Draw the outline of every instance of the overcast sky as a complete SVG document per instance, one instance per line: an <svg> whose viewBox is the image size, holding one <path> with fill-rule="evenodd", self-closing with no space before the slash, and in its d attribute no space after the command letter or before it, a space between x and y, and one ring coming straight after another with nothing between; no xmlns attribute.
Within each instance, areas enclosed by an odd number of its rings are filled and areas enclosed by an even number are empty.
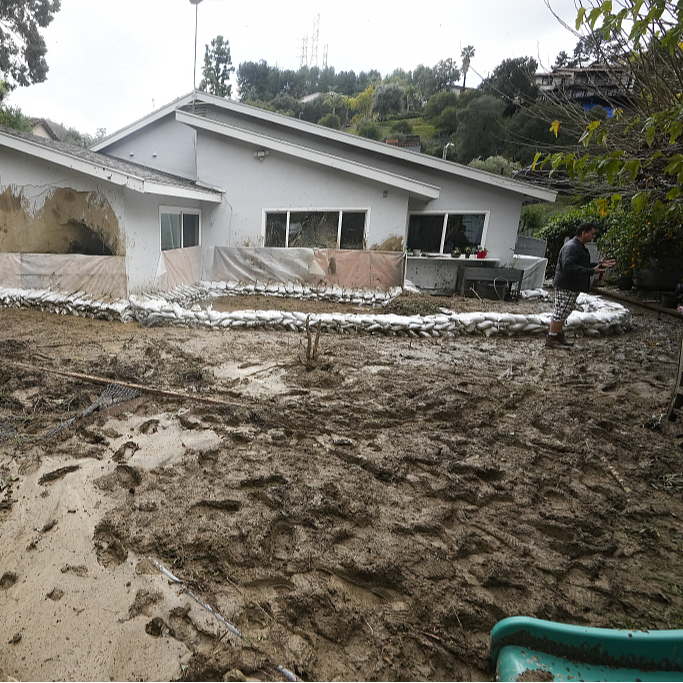
<svg viewBox="0 0 683 683"><path fill-rule="evenodd" d="M461 47L473 45L476 51L466 83L475 87L480 81L475 72L484 77L506 58L531 56L548 68L562 49L571 53L578 39L559 23L542 0L426 0L408 4L406 9L363 0L326 3L309 0L236 2L229 0L204 0L198 7L197 85L206 44L219 34L229 40L233 64L237 68L241 62L264 60L285 70L300 68L303 38L308 38L308 58L311 63L314 25L318 15L318 64L322 66L325 49L328 65L338 71L378 69L384 77L396 68L411 70L421 63L430 66L450 56L459 64ZM47 61L50 69L45 83L15 90L8 104L19 107L25 115L49 119L93 136L100 127L110 134L192 90L195 35L195 7L187 0L63 0L62 8L44 34L48 48ZM549 0L554 11L571 26L577 14L573 0Z"/></svg>

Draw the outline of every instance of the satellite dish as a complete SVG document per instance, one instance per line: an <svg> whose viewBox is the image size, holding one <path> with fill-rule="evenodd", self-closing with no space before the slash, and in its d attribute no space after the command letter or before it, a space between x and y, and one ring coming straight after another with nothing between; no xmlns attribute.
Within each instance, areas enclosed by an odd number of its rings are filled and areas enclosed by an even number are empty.
<svg viewBox="0 0 683 683"><path fill-rule="evenodd" d="M190 0L190 3L194 5L197 5L201 3L203 1L201 0Z"/></svg>

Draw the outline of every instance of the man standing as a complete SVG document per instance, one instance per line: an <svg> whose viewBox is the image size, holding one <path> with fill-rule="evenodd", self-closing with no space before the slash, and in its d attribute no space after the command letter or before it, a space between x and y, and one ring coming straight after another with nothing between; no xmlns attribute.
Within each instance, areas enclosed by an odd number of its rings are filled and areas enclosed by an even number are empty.
<svg viewBox="0 0 683 683"><path fill-rule="evenodd" d="M591 263L590 254L585 245L595 239L596 233L596 226L592 223L584 223L578 226L575 237L564 245L560 251L553 283L555 294L554 310L551 317L550 330L546 342L546 347L560 349L569 349L573 344L566 339L562 331L563 326L570 314L574 309L579 292L588 292L591 284L591 277L595 274L603 273L606 269L615 265L615 261L603 258L599 263Z"/></svg>

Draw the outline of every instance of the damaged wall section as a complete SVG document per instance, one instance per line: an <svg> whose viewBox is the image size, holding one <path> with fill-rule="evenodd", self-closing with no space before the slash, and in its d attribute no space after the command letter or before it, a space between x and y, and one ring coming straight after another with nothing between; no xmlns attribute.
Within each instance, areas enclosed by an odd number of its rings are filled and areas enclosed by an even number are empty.
<svg viewBox="0 0 683 683"><path fill-rule="evenodd" d="M70 188L54 188L49 191L41 206L33 208L32 201L25 195L23 187L8 186L0 194L0 252L24 253L78 254L108 256L125 256L125 242L121 239L118 219L108 199L97 191L77 191Z"/></svg>

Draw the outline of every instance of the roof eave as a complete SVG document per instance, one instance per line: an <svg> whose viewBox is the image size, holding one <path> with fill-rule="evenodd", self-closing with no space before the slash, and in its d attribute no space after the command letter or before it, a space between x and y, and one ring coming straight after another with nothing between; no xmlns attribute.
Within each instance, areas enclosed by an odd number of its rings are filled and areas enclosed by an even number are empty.
<svg viewBox="0 0 683 683"><path fill-rule="evenodd" d="M102 164L97 164L33 142L0 133L0 145L14 150L98 179L106 181L118 186L125 187L141 194L160 194L166 196L207 201L217 203L221 202L221 193L209 189L175 186L149 180L129 173L125 173ZM102 160L106 160L107 156L102 156Z"/></svg>

